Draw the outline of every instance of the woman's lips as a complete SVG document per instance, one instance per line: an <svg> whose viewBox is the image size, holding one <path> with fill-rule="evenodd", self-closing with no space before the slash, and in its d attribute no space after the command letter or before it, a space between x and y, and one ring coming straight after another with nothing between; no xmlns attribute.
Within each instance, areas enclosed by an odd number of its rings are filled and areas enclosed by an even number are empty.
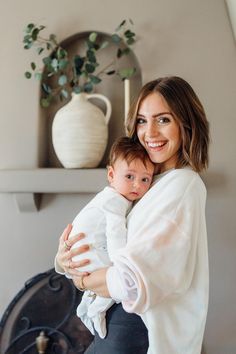
<svg viewBox="0 0 236 354"><path fill-rule="evenodd" d="M146 143L149 150L153 150L158 151L162 149L167 143L167 141L162 141L160 142L148 142Z"/></svg>

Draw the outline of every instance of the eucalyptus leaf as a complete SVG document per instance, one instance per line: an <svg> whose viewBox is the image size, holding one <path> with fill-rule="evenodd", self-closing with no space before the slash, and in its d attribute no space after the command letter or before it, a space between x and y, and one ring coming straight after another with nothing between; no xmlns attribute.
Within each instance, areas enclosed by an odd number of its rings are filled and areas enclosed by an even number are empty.
<svg viewBox="0 0 236 354"><path fill-rule="evenodd" d="M51 99L50 101L50 98L42 98L40 101L41 106L44 108L45 108L49 107Z"/></svg>
<svg viewBox="0 0 236 354"><path fill-rule="evenodd" d="M38 55L40 55L44 50L44 48L42 47L38 47L40 48L37 48Z"/></svg>
<svg viewBox="0 0 236 354"><path fill-rule="evenodd" d="M82 56L77 55L76 57L75 55L74 62L75 67L81 69L84 63L84 58L80 57Z"/></svg>
<svg viewBox="0 0 236 354"><path fill-rule="evenodd" d="M86 40L86 44L88 48L93 49L94 47L94 43L89 40Z"/></svg>
<svg viewBox="0 0 236 354"><path fill-rule="evenodd" d="M81 73L81 77L82 77L86 80L88 77L88 72L86 70L82 70Z"/></svg>
<svg viewBox="0 0 236 354"><path fill-rule="evenodd" d="M114 70L113 70L106 72L107 75L111 75L115 74L116 71Z"/></svg>
<svg viewBox="0 0 236 354"><path fill-rule="evenodd" d="M93 84L90 82L86 83L84 85L84 92L88 92L86 93L92 92L93 88Z"/></svg>
<svg viewBox="0 0 236 354"><path fill-rule="evenodd" d="M57 58L59 59L63 59L67 57L67 51L64 49L60 47L57 49Z"/></svg>
<svg viewBox="0 0 236 354"><path fill-rule="evenodd" d="M114 44L115 42L116 44L121 42L121 37L119 35L115 34L114 33L111 37L111 38Z"/></svg>
<svg viewBox="0 0 236 354"><path fill-rule="evenodd" d="M82 89L78 86L74 86L73 88L73 92L77 94L81 93L82 91Z"/></svg>
<svg viewBox="0 0 236 354"><path fill-rule="evenodd" d="M130 38L127 40L127 44L130 45L131 45L135 42L134 38Z"/></svg>
<svg viewBox="0 0 236 354"><path fill-rule="evenodd" d="M100 49L106 49L104 48L108 47L109 43L108 41L104 41L100 46Z"/></svg>
<svg viewBox="0 0 236 354"><path fill-rule="evenodd" d="M51 43L46 43L47 50L50 50L52 47Z"/></svg>
<svg viewBox="0 0 236 354"><path fill-rule="evenodd" d="M24 37L23 42L26 43L30 42L31 40L31 35L27 35L25 36Z"/></svg>
<svg viewBox="0 0 236 354"><path fill-rule="evenodd" d="M99 50L100 49L100 45L96 43L95 42L93 47L95 51Z"/></svg>
<svg viewBox="0 0 236 354"><path fill-rule="evenodd" d="M75 75L80 76L82 72L82 68L84 64L85 59L77 55L74 59L74 65L75 71Z"/></svg>
<svg viewBox="0 0 236 354"><path fill-rule="evenodd" d="M89 64L89 63L85 65L85 68L88 73L93 73L95 70L95 66L91 64Z"/></svg>
<svg viewBox="0 0 236 354"><path fill-rule="evenodd" d="M101 82L102 80L97 76L92 75L91 74L90 79L93 84L97 84Z"/></svg>
<svg viewBox="0 0 236 354"><path fill-rule="evenodd" d="M118 31L125 25L126 21L127 20L123 20L120 24L116 29L116 31Z"/></svg>
<svg viewBox="0 0 236 354"><path fill-rule="evenodd" d="M88 59L91 63L96 63L96 57L94 53L94 51L92 51L91 49L87 51L87 55Z"/></svg>
<svg viewBox="0 0 236 354"><path fill-rule="evenodd" d="M123 54L122 50L119 48L118 47L117 54L117 58L121 58Z"/></svg>
<svg viewBox="0 0 236 354"><path fill-rule="evenodd" d="M27 44L24 46L24 49L30 49L32 47L33 43L32 42Z"/></svg>
<svg viewBox="0 0 236 354"><path fill-rule="evenodd" d="M47 65L51 65L51 63L52 59L49 57L44 57L42 60L44 64L44 65L49 66Z"/></svg>
<svg viewBox="0 0 236 354"><path fill-rule="evenodd" d="M38 72L37 71L34 75L37 80L40 81L42 78L42 73Z"/></svg>
<svg viewBox="0 0 236 354"><path fill-rule="evenodd" d="M126 31L125 31L124 35L126 36L124 37L131 38L135 36L135 33L131 32L133 31L128 30Z"/></svg>
<svg viewBox="0 0 236 354"><path fill-rule="evenodd" d="M58 61L55 57L53 60L52 58L51 65L54 69L56 72L58 68Z"/></svg>
<svg viewBox="0 0 236 354"><path fill-rule="evenodd" d="M67 76L65 75L61 75L58 80L58 84L61 86L65 85L67 82Z"/></svg>
<svg viewBox="0 0 236 354"><path fill-rule="evenodd" d="M51 87L47 84L46 83L42 83L42 87L43 91L47 94L50 94L52 91Z"/></svg>
<svg viewBox="0 0 236 354"><path fill-rule="evenodd" d="M89 36L89 41L94 42L96 41L97 37L98 34L96 32L92 32Z"/></svg>
<svg viewBox="0 0 236 354"><path fill-rule="evenodd" d="M69 62L68 60L62 59L63 60L59 60L58 64L59 70L62 70L66 68Z"/></svg>
<svg viewBox="0 0 236 354"><path fill-rule="evenodd" d="M62 96L66 99L67 99L69 95L67 90L63 89L61 91Z"/></svg>
<svg viewBox="0 0 236 354"><path fill-rule="evenodd" d="M35 42L36 41L38 36L39 30L40 29L36 28L32 31L32 38Z"/></svg>
<svg viewBox="0 0 236 354"><path fill-rule="evenodd" d="M136 71L136 69L134 68L127 68L123 69L118 70L118 72L117 72L119 76L122 80L127 79L132 77Z"/></svg>
<svg viewBox="0 0 236 354"><path fill-rule="evenodd" d="M27 71L28 72L24 72L26 73L24 74L27 79L30 79L32 75L31 73Z"/></svg>
<svg viewBox="0 0 236 354"><path fill-rule="evenodd" d="M31 67L33 71L36 69L36 64L33 62L31 62Z"/></svg>
<svg viewBox="0 0 236 354"><path fill-rule="evenodd" d="M27 25L25 32L30 33L35 26L33 23L31 23Z"/></svg>
<svg viewBox="0 0 236 354"><path fill-rule="evenodd" d="M130 48L126 47L128 48L123 49L123 51L122 51L124 55L128 55L130 52Z"/></svg>

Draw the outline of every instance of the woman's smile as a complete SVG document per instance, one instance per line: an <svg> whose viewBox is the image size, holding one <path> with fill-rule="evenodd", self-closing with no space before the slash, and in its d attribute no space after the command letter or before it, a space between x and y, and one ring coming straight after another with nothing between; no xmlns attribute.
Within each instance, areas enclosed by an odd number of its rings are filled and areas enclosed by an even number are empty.
<svg viewBox="0 0 236 354"><path fill-rule="evenodd" d="M178 151L181 145L180 130L178 125L173 115L164 98L158 93L152 93L144 98L139 107L137 117L137 133L140 143L144 146L148 153L152 162L160 164L160 173L176 166L178 155Z"/></svg>
<svg viewBox="0 0 236 354"><path fill-rule="evenodd" d="M162 146L165 146L167 142L166 141L156 142L151 142L147 141L146 144L147 144L147 148L151 150L158 150L156 151L162 150L160 149L164 147Z"/></svg>

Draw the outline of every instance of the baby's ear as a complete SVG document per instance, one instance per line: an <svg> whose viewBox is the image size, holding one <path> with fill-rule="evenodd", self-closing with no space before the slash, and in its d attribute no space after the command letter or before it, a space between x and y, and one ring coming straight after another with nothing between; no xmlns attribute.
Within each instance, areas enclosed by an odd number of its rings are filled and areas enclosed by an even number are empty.
<svg viewBox="0 0 236 354"><path fill-rule="evenodd" d="M107 178L110 185L113 181L114 175L114 170L112 166L107 166Z"/></svg>

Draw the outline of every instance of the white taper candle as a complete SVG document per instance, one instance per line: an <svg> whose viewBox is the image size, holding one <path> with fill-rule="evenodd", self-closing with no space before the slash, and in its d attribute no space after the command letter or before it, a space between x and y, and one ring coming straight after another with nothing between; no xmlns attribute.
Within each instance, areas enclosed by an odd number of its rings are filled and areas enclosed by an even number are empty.
<svg viewBox="0 0 236 354"><path fill-rule="evenodd" d="M130 81L129 79L125 79L124 82L124 106L125 120L127 119L128 113L130 106Z"/></svg>

